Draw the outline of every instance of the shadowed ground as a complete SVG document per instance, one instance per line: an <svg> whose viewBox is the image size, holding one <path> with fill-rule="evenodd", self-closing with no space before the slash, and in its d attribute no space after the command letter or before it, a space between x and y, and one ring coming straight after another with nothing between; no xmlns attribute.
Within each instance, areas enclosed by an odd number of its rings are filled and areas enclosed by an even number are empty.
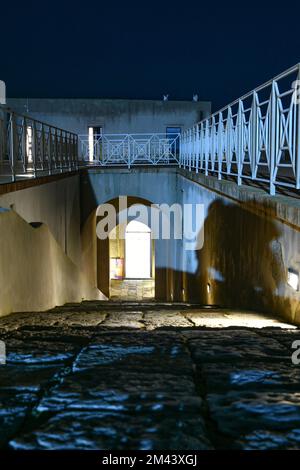
<svg viewBox="0 0 300 470"><path fill-rule="evenodd" d="M193 308L186 304L84 302L76 305L67 305L45 313L21 313L2 318L0 322L0 334L7 347L7 363L0 366L0 444L2 448L19 449L220 449L298 449L300 444L300 367L291 363L291 343L300 337L299 329L258 314L226 310Z"/></svg>

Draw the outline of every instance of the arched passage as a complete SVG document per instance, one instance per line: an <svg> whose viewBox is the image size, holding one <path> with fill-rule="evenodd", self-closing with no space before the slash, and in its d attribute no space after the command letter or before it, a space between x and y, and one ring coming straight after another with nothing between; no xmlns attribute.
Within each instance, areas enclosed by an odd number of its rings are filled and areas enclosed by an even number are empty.
<svg viewBox="0 0 300 470"><path fill-rule="evenodd" d="M155 299L159 301L180 301L185 300L184 295L185 290L183 289L184 275L182 268L183 263L182 240L170 239L164 238L160 232L154 242L153 252L155 256L155 265L152 263L152 276L155 287ZM102 219L95 215L101 213L101 206L108 203L114 206L118 217L122 212L123 204L119 208L120 202L119 196L112 199L104 199L102 203L98 204L86 219L82 227L84 270L89 277L95 279L95 285L108 297L110 297L110 252L109 239L101 240L96 237L96 227ZM138 196L127 195L127 209L131 210L132 206L137 205L143 205L147 210L150 216L150 208L158 211L161 218L162 213L160 202L143 198ZM151 215L148 225L155 234L155 224L151 228ZM111 225L108 230L111 231L113 227ZM117 220L115 226L120 222Z"/></svg>
<svg viewBox="0 0 300 470"><path fill-rule="evenodd" d="M98 288L109 297L119 298L132 300L151 299L157 296L161 298L165 295L162 291L165 285L162 281L162 273L161 269L157 269L155 262L156 256L156 241L151 238L151 227L135 220L129 218L128 224L119 223L111 230L109 238L105 240L96 239L97 281ZM142 198L131 196L127 196L127 208L133 208L134 205L136 209L141 205L149 210L152 202ZM107 201L115 207L117 215L117 221L119 222L120 215L119 198ZM101 219L97 218L96 223Z"/></svg>
<svg viewBox="0 0 300 470"><path fill-rule="evenodd" d="M131 220L125 225L119 224L110 232L109 241L110 275L110 297L125 300L136 300L153 299L155 295L154 281L155 273L155 244L151 237L151 229L148 225L136 220Z"/></svg>
<svg viewBox="0 0 300 470"><path fill-rule="evenodd" d="M170 207L175 203L180 203L182 197L176 172L161 168L148 170L136 169L129 172L116 170L94 172L81 176L81 223L83 246L84 270L90 278L95 279L95 285L109 298L109 249L108 242L97 240L95 236L96 216L96 209L107 202L114 204L118 213L118 198L122 195L127 195L128 207L135 203L141 203L148 207L153 203L158 209L162 203ZM155 267L153 273L155 277L155 299L159 301L177 301L186 300L184 287L183 272L184 258L181 240L167 240L160 236L155 241Z"/></svg>

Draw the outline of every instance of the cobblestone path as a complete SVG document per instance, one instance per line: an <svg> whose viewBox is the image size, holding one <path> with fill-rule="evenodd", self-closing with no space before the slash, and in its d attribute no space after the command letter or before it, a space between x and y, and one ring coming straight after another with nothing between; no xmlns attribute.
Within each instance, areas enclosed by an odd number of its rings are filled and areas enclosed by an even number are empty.
<svg viewBox="0 0 300 470"><path fill-rule="evenodd" d="M68 305L43 313L19 313L0 319L0 339L6 343L7 363L0 365L0 447L12 449L140 449L146 450L263 449L298 449L300 445L300 366L291 364L292 341L300 338L300 330L258 314L220 310L197 309L185 304L124 303L85 302L77 305Z"/></svg>

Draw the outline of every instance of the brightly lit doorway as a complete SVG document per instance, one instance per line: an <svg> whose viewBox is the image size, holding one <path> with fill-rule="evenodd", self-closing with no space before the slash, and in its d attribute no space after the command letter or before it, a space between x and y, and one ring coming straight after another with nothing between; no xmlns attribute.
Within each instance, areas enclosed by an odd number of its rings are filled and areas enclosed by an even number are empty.
<svg viewBox="0 0 300 470"><path fill-rule="evenodd" d="M125 239L125 275L127 279L150 279L151 277L151 237L151 229L146 225L138 221L134 220L129 222L126 228Z"/></svg>

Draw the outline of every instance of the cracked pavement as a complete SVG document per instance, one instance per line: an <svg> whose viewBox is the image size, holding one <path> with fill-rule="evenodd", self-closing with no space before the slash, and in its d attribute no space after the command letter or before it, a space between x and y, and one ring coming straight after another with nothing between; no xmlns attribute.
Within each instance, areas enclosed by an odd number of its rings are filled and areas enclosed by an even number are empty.
<svg viewBox="0 0 300 470"><path fill-rule="evenodd" d="M221 309L203 309L187 304L160 304L152 302L85 302L56 308L48 312L14 314L0 319L0 338L6 343L7 363L0 366L0 448L5 449L90 449L197 450L220 449L298 449L300 445L300 367L291 363L292 342L300 337L299 329L265 315Z"/></svg>

